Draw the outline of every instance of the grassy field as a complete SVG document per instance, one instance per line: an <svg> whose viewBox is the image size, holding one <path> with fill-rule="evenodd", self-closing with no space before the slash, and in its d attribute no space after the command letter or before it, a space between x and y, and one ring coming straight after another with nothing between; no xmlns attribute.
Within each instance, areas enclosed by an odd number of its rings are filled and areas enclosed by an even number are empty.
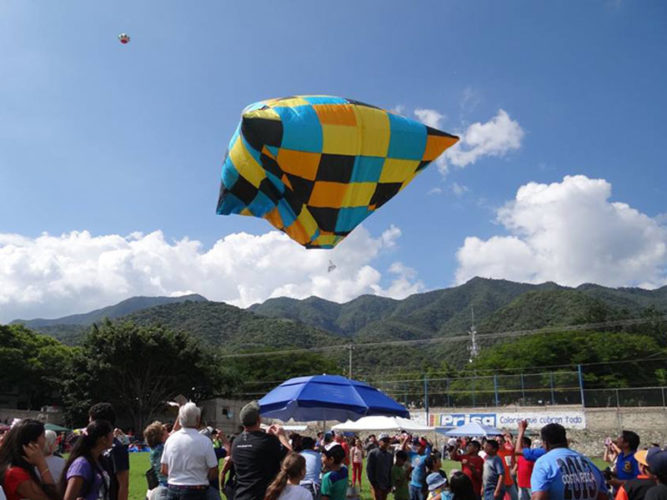
<svg viewBox="0 0 667 500"><path fill-rule="evenodd" d="M144 500L146 492L146 481L144 473L150 467L148 453L130 453L130 481L129 500ZM371 500L371 496L368 489L368 484L365 475L365 460L364 462L361 500ZM449 471L453 469L460 469L460 463L446 460L443 463L443 468L449 475ZM607 467L601 459L595 457L593 460L596 465L601 468Z"/></svg>

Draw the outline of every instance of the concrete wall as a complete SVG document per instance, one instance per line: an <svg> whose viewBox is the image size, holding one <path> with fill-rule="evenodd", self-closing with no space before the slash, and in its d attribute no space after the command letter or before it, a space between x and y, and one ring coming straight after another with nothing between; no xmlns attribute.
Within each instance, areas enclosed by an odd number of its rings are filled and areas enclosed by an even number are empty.
<svg viewBox="0 0 667 500"><path fill-rule="evenodd" d="M50 423L58 425L64 425L64 416L62 412L58 411L50 411L46 412L27 410L10 409L0 408L0 422L8 424L11 424L14 419L20 419L31 418L46 423Z"/></svg>

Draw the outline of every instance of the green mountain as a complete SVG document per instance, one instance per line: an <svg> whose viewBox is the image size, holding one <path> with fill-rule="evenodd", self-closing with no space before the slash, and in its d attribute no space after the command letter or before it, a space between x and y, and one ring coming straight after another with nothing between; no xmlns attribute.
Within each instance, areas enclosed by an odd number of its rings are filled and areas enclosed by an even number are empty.
<svg viewBox="0 0 667 500"><path fill-rule="evenodd" d="M44 327L50 327L64 325L77 325L88 326L105 318L114 319L130 314L136 311L160 305L188 301L194 302L207 301L206 297L196 294L187 295L175 297L147 297L139 296L130 298L122 301L114 305L92 311L87 313L72 315L54 319L49 319L15 320L10 324L22 324L27 327L34 330L39 330Z"/></svg>
<svg viewBox="0 0 667 500"><path fill-rule="evenodd" d="M35 320L23 324L72 344L80 342L89 325L105 317L145 324L156 323L193 334L209 346L228 353L297 348L324 348L325 355L345 367L349 351L341 346L352 345L355 370L369 377L375 372L400 371L404 373L426 369L438 370L447 364L460 367L468 361L468 332L473 320L480 334L597 323L621 319L645 317L654 320L667 313L667 286L657 290L630 288L613 289L591 284L570 288L551 283L535 285L488 279L475 278L460 286L413 295L402 300L365 295L343 304L312 297L302 300L286 298L271 299L245 310L222 303L208 301L199 295L177 298L134 298L111 307L58 320ZM644 333L647 328L641 326L632 328L632 333ZM481 345L487 346L498 341L485 339L482 334ZM659 336L660 324L653 326Z"/></svg>
<svg viewBox="0 0 667 500"><path fill-rule="evenodd" d="M537 285L520 284L504 280L494 280L475 278L460 286L413 295L401 300L365 295L344 304L338 304L314 297L303 300L281 298L268 300L262 304L253 305L250 310L263 316L289 318L353 338L357 341L400 340L427 338L465 333L470 328L473 310L477 320L486 318L501 308L508 305L517 297L531 291L546 291L562 288L552 283Z"/></svg>
<svg viewBox="0 0 667 500"><path fill-rule="evenodd" d="M583 290L560 289L549 290L531 291L518 297L507 305L497 310L480 322L478 329L479 333L490 332L499 332L511 330L519 330L536 329L545 327L574 325L612 321L629 317L627 310L618 308L595 296L590 296Z"/></svg>
<svg viewBox="0 0 667 500"><path fill-rule="evenodd" d="M324 330L289 319L264 317L228 304L208 301L206 302L187 302L162 305L138 311L123 318L140 324L160 324L176 330L187 331L199 338L206 344L230 352L294 347L305 348L325 346L340 343L340 337Z"/></svg>
<svg viewBox="0 0 667 500"><path fill-rule="evenodd" d="M117 319L137 311L161 305L183 302L206 302L206 298L196 293L177 297L149 297L137 296L122 301L114 305L91 311L87 313L73 315L52 319L15 320L10 324L21 324L31 329L48 335L68 345L75 345L80 344L91 325L99 322L106 318L111 319Z"/></svg>
<svg viewBox="0 0 667 500"><path fill-rule="evenodd" d="M354 336L358 330L391 312L399 302L393 299L369 295L363 295L343 305L316 297L312 297L302 300L287 298L268 299L265 303L252 305L249 310L260 315L275 318L288 318L346 336Z"/></svg>

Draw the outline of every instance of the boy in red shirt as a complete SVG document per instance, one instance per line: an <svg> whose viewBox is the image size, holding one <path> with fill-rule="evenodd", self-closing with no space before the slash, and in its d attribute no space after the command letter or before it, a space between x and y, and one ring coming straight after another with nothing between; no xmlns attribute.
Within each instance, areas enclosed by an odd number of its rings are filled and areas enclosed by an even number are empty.
<svg viewBox="0 0 667 500"><path fill-rule="evenodd" d="M509 433L497 440L500 442L504 441L501 445L498 451L498 455L502 460L505 473L504 476L504 483L506 492L512 500L518 500L518 492L516 486L512 477L511 472L515 465L514 445L512 441L512 437Z"/></svg>
<svg viewBox="0 0 667 500"><path fill-rule="evenodd" d="M482 479L484 463L484 459L479 456L481 446L479 442L475 440L471 440L466 447L466 454L461 454L459 450L457 449L451 452L451 459L457 461L461 462L462 472L471 480L473 487L473 491L479 499L482 485Z"/></svg>
<svg viewBox="0 0 667 500"><path fill-rule="evenodd" d="M519 500L530 500L531 496L531 476L535 462L528 460L521 454L516 456L516 464L515 466L518 490L518 496ZM532 443L530 439L526 437L521 437L521 448L530 448Z"/></svg>

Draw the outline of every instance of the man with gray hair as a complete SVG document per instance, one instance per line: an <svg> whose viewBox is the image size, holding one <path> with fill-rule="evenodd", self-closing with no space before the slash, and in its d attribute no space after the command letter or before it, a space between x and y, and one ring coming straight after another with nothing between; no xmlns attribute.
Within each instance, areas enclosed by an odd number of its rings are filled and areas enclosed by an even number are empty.
<svg viewBox="0 0 667 500"><path fill-rule="evenodd" d="M211 440L199 433L197 429L200 423L201 411L194 402L188 402L179 408L178 421L181 428L170 435L165 444L161 460L161 473L167 476L168 500L202 500L206 498L206 494L209 487L209 480L218 476L218 464Z"/></svg>
<svg viewBox="0 0 667 500"><path fill-rule="evenodd" d="M60 478L66 462L63 458L54 454L57 447L57 435L55 431L51 430L45 430L45 443L43 451L44 452L45 460L54 478Z"/></svg>
<svg viewBox="0 0 667 500"><path fill-rule="evenodd" d="M268 486L280 470L280 465L282 460L291 447L282 427L273 424L266 433L262 431L260 426L261 422L258 403L253 401L242 408L239 414L244 430L233 442L231 454L231 458L235 468L237 480L235 495L235 500L263 500Z"/></svg>

